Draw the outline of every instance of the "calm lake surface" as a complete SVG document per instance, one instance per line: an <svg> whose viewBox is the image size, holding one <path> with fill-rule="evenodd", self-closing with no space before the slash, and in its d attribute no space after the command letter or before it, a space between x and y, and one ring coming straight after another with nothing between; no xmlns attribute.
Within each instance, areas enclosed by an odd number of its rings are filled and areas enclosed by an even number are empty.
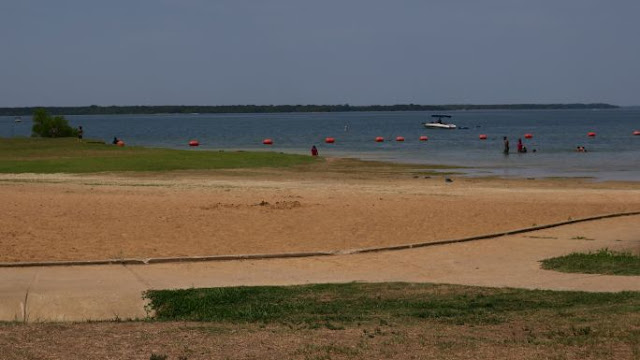
<svg viewBox="0 0 640 360"><path fill-rule="evenodd" d="M572 177L592 177L598 180L640 180L640 136L632 136L633 130L640 130L640 108L624 108L610 110L452 111L450 121L467 130L431 130L423 128L422 123L431 119L432 112L374 112L318 113L238 114L188 114L66 116L72 126L83 125L85 138L100 139L110 143L114 136L123 139L128 146L139 146L187 149L192 151L215 150L252 150L307 154L311 145L317 145L320 155L421 164L443 164L468 167L462 171L471 175L487 175L533 177L567 176ZM20 123L14 122L14 117L0 117L0 137L30 136L31 117L23 117ZM507 136L511 144L511 155L502 155L502 136ZM530 151L525 154L516 154L516 146L519 137ZM201 147L189 149L188 141L192 139L199 140ZM273 146L261 145L264 138L273 138ZM585 146L588 153L576 153L575 148L579 145ZM335 144L324 144L325 137L335 137ZM380 135L386 139L382 144L373 140ZM524 139L524 133L533 133L533 139ZM404 136L405 142L395 142L396 136ZM596 132L597 136L593 138L586 137L588 132ZM418 141L421 135L429 136L426 142ZM487 134L487 140L479 140L479 134Z"/></svg>

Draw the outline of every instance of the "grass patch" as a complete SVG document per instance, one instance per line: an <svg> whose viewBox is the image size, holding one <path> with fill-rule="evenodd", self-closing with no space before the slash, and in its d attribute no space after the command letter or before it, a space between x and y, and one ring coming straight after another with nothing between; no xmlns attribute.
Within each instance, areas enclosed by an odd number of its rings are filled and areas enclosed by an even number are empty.
<svg viewBox="0 0 640 360"><path fill-rule="evenodd" d="M172 359L434 359L637 359L640 354L640 292L598 293L538 291L444 285L394 283L368 284L353 283L349 284L278 287L244 287L147 292L158 312L157 318L169 321L141 321L54 323L0 323L0 350L4 360L53 358L62 359L81 357L91 359L113 358L148 359L154 354ZM197 318L200 322L170 321Z"/></svg>
<svg viewBox="0 0 640 360"><path fill-rule="evenodd" d="M288 167L315 163L321 160L309 156L285 154L269 152L228 152L212 151L159 149L136 147L119 147L91 141L80 142L75 139L67 138L48 139L38 138L12 138L10 139L0 139L0 173L81 173L123 171L154 171L224 169L268 167Z"/></svg>
<svg viewBox="0 0 640 360"><path fill-rule="evenodd" d="M616 252L607 249L603 249L596 252L582 253L574 253L564 256L542 260L542 269L561 271L559 272L617 275L640 275L640 256L634 255L630 253Z"/></svg>
<svg viewBox="0 0 640 360"><path fill-rule="evenodd" d="M155 318L161 320L183 320L231 323L270 323L307 324L310 328L327 327L337 328L356 323L377 323L433 320L451 324L498 324L514 318L547 311L574 312L584 308L603 316L609 313L640 311L640 293L626 292L613 294L608 293L560 292L533 290L487 288L447 285L394 283L369 284L352 283L275 287L238 287L174 290L150 290L144 296L150 300L149 309L155 312Z"/></svg>

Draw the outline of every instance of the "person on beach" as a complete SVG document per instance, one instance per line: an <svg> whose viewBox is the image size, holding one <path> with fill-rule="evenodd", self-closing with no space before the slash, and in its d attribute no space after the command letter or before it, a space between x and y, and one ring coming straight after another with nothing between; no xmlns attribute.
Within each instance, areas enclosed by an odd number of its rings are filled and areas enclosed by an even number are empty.
<svg viewBox="0 0 640 360"><path fill-rule="evenodd" d="M311 155L314 156L318 156L318 151L315 145L313 145L311 149Z"/></svg>
<svg viewBox="0 0 640 360"><path fill-rule="evenodd" d="M505 155L508 154L509 154L509 142L507 137L505 135L503 138L504 149L503 152Z"/></svg>
<svg viewBox="0 0 640 360"><path fill-rule="evenodd" d="M517 147L517 151L518 153L522 153L524 152L523 149L524 148L521 138L518 139Z"/></svg>
<svg viewBox="0 0 640 360"><path fill-rule="evenodd" d="M78 126L77 131L77 137L79 141L82 141L83 137L83 130L82 126Z"/></svg>
<svg viewBox="0 0 640 360"><path fill-rule="evenodd" d="M116 145L118 143L119 139L116 137L115 136L112 142L112 144Z"/></svg>

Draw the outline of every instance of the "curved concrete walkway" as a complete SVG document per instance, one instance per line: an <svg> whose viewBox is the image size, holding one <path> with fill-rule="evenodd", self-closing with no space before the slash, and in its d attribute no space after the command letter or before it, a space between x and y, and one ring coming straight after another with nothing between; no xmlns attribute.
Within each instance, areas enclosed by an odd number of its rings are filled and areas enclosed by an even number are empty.
<svg viewBox="0 0 640 360"><path fill-rule="evenodd" d="M588 222L485 240L395 251L320 257L280 259L138 265L107 265L7 268L0 268L0 320L15 321L63 321L106 320L145 317L143 294L144 290L153 289L249 285L289 285L296 284L361 281L374 282L394 281L448 283L455 284L538 289L596 291L640 291L640 277L567 274L541 270L538 262L543 259L576 251L596 250L606 247L610 249L640 249L640 217L636 215Z"/></svg>

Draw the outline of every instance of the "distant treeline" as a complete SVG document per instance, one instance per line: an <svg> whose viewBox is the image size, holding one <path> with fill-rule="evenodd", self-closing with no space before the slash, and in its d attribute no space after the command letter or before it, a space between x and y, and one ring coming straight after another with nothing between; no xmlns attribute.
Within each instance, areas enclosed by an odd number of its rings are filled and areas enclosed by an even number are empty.
<svg viewBox="0 0 640 360"><path fill-rule="evenodd" d="M605 109L618 108L618 106L604 103L598 103L584 104L577 103L573 104L513 104L479 105L466 104L452 105L423 105L411 104L352 106L348 104L340 105L246 105L212 106L102 106L97 105L76 107L42 107L52 114L57 115L95 115L118 114L179 114L202 113L284 113L307 112L342 112L365 111L444 111L467 110L520 110L543 109ZM14 107L12 108L0 108L0 116L20 116L33 114L34 110L41 107Z"/></svg>

